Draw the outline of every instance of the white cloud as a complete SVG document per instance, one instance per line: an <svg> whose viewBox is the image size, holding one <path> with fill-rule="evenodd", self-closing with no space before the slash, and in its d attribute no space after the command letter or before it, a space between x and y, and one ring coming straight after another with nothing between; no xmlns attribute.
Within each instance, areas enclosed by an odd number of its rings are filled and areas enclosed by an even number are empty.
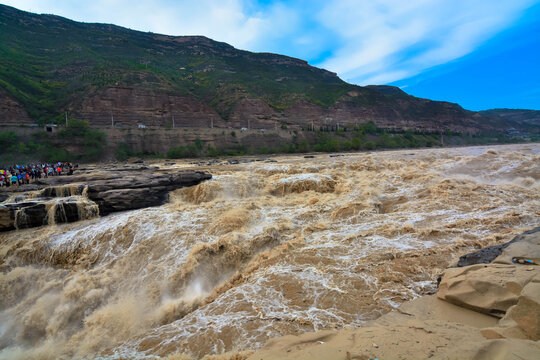
<svg viewBox="0 0 540 360"><path fill-rule="evenodd" d="M4 4L39 13L53 13L79 21L112 23L138 30L175 35L204 35L240 48L256 51L276 52L309 60L317 65L338 73L343 79L360 84L386 83L413 76L428 68L454 60L471 52L488 39L514 22L524 10L540 0L337 0L330 1L318 0L274 1L263 6L257 0L95 0L91 1L71 0L0 0Z"/></svg>
<svg viewBox="0 0 540 360"><path fill-rule="evenodd" d="M438 0L376 0L370 1L336 0L320 10L318 17L327 28L335 31L343 38L348 39L343 46L335 50L334 55L318 65L336 72L346 79L360 84L387 83L415 75L428 68L448 62L470 53L485 41L509 25L518 18L522 11L538 1L530 0L496 1L488 0Z"/></svg>

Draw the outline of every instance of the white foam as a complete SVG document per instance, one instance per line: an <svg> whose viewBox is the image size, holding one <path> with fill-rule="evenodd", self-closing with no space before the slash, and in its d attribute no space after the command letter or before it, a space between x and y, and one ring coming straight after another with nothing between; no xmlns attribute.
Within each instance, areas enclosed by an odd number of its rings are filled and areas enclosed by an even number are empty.
<svg viewBox="0 0 540 360"><path fill-rule="evenodd" d="M330 175L314 173L308 173L304 174L301 174L295 175L280 179L278 183L282 184L286 184L307 181L312 181L318 183L319 183L323 180L332 180L332 177Z"/></svg>

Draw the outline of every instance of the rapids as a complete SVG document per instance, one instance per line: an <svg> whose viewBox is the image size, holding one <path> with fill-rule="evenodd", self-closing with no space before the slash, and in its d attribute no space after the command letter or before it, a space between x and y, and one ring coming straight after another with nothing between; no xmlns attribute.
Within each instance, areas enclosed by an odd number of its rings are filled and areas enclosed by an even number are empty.
<svg viewBox="0 0 540 360"><path fill-rule="evenodd" d="M298 156L275 157L276 162L256 162L208 167L214 178L197 186L173 191L169 204L77 222L0 233L0 359L106 358L152 358L184 353L194 357L261 347L269 338L315 330L359 326L405 301L435 290L437 276L462 254L487 245L508 241L515 235L540 224L540 144L396 151L350 154L338 158L320 154L311 160ZM186 168L188 163L172 166Z"/></svg>

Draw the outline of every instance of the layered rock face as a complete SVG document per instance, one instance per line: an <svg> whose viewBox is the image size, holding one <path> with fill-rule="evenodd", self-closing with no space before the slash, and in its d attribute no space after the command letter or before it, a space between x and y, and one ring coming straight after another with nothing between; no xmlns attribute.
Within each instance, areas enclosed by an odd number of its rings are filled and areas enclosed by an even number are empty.
<svg viewBox="0 0 540 360"><path fill-rule="evenodd" d="M234 128L271 129L282 124L300 128L326 128L349 127L370 121L383 128L400 130L407 129L430 132L451 131L466 133L472 133L491 128L491 124L480 114L464 110L456 104L430 101L406 95L377 105L361 105L366 94L352 91L342 97L334 104L327 108L300 99L284 109L275 109L260 99L248 96L241 98L234 103L226 121L209 105L191 96L171 95L163 92L133 87L112 86L88 97L81 102L72 104L73 109L72 116L88 121L94 126L109 126L114 123L116 127L135 127L141 125L156 127Z"/></svg>
<svg viewBox="0 0 540 360"><path fill-rule="evenodd" d="M161 205L167 201L169 191L183 187L195 185L211 178L210 174L199 171L186 171L171 173L160 173L148 168L124 171L112 168L107 171L76 176L63 176L43 179L32 185L33 191L25 193L15 194L0 204L0 231L40 226L49 224L71 222L108 214L112 212L129 210Z"/></svg>
<svg viewBox="0 0 540 360"><path fill-rule="evenodd" d="M129 87L110 87L84 99L80 105L76 105L75 115L80 118L98 126L109 125L113 124L118 127L125 126L134 126L139 125L165 127L200 127L207 128L213 125L217 127L225 127L224 122L213 108L193 97L165 94L149 90Z"/></svg>
<svg viewBox="0 0 540 360"><path fill-rule="evenodd" d="M492 109L490 110L480 111L480 113L486 116L494 118L501 120L512 121L520 125L524 125L528 127L530 131L535 132L540 132L540 110L510 109Z"/></svg>
<svg viewBox="0 0 540 360"><path fill-rule="evenodd" d="M35 121L31 119L27 112L19 103L2 91L0 91L0 113L2 117L1 122L2 125L10 125L33 124Z"/></svg>

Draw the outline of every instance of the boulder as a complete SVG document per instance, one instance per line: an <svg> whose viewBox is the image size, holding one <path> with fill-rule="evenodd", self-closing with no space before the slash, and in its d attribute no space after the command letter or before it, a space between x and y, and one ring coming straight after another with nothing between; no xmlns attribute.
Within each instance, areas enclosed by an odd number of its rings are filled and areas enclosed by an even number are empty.
<svg viewBox="0 0 540 360"><path fill-rule="evenodd" d="M479 264L461 268L450 268L445 271L442 278L437 295L441 299L477 311L499 317L503 316L509 308L517 303L522 290L534 277L537 272L529 270L531 268L520 265L491 264L487 265Z"/></svg>
<svg viewBox="0 0 540 360"><path fill-rule="evenodd" d="M506 315L500 320L497 326L482 329L481 333L488 339L507 338L517 338L533 340L540 340L540 283L540 279L536 279L525 286L518 299L517 304L509 308Z"/></svg>

